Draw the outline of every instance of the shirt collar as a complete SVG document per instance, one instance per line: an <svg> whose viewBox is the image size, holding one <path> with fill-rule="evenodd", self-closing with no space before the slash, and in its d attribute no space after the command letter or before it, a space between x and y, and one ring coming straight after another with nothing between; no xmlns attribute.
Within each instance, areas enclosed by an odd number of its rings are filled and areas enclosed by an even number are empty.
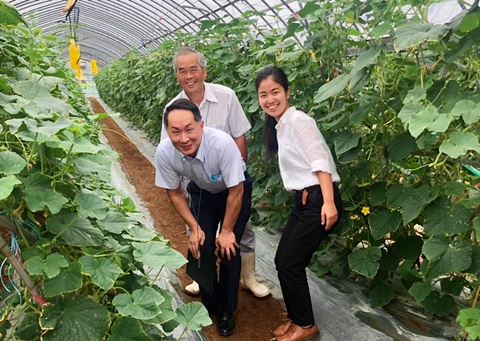
<svg viewBox="0 0 480 341"><path fill-rule="evenodd" d="M296 109L294 106L290 106L284 113L281 117L276 126L275 127L278 131L280 124L285 125L288 120L288 119L291 114L292 113L296 111Z"/></svg>
<svg viewBox="0 0 480 341"><path fill-rule="evenodd" d="M206 101L214 102L218 102L218 101L209 83L204 83L205 87L204 99L203 100L201 104L202 104Z"/></svg>
<svg viewBox="0 0 480 341"><path fill-rule="evenodd" d="M205 82L204 84L205 88L204 97L202 100L202 101L199 106L200 107L202 107L205 103L206 101L213 102L218 102L218 100L215 95L210 84ZM183 89L180 96L183 99L188 99L188 97Z"/></svg>

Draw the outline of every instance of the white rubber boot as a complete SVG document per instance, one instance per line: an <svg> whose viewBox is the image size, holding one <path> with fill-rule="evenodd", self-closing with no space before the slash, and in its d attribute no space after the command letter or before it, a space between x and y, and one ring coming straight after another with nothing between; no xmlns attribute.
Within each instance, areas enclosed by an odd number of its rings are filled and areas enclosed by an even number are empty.
<svg viewBox="0 0 480 341"><path fill-rule="evenodd" d="M243 253L242 251L241 256L242 261L241 270L241 284L242 288L251 291L254 296L258 298L264 298L270 295L270 289L264 285L258 282L255 277L255 252L247 253Z"/></svg>
<svg viewBox="0 0 480 341"><path fill-rule="evenodd" d="M192 296L196 296L200 295L200 289L198 283L195 281L193 281L193 282L185 287L185 291L188 295Z"/></svg>

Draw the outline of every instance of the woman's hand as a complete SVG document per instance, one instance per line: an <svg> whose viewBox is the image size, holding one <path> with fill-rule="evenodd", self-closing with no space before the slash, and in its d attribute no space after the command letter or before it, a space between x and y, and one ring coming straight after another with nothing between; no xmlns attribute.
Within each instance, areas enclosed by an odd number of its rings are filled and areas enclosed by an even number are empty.
<svg viewBox="0 0 480 341"><path fill-rule="evenodd" d="M338 219L338 212L334 200L334 186L332 181L331 174L319 171L316 174L319 181L320 186L322 194L323 201L323 205L321 209L321 224L325 226L325 230L329 230Z"/></svg>
<svg viewBox="0 0 480 341"><path fill-rule="evenodd" d="M321 224L326 226L325 227L325 231L326 229L327 231L334 225L338 218L338 212L336 208L335 204L332 200L332 202L324 202L324 203L321 210Z"/></svg>

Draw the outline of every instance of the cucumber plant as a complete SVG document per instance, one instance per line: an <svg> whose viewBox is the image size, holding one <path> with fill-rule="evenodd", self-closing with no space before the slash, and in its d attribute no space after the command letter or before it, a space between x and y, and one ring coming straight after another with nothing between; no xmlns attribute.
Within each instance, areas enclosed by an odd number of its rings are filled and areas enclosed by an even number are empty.
<svg viewBox="0 0 480 341"><path fill-rule="evenodd" d="M106 114L94 115L72 72L65 67L66 63L60 56L62 45L54 36L43 35L41 30L21 23L15 26L10 19L10 25L0 25L0 233L2 241L9 241L13 251L3 248L1 304L0 311L1 323L0 340L12 337L21 340L152 340L174 339L169 334L179 325L180 336L189 330L198 330L211 323L207 310L198 302L178 305L174 300L175 294L161 288L156 280L163 269L175 270L186 263L186 259L171 247L170 242L157 232L149 230L139 222L137 210L132 199L111 185L110 168L116 155L99 142L100 122ZM7 256L13 256L24 267L23 280L19 280L8 265Z"/></svg>

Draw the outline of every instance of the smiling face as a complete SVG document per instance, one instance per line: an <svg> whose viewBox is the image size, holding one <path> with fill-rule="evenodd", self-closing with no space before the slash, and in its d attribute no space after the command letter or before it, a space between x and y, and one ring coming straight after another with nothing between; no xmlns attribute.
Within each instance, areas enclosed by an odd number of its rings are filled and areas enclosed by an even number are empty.
<svg viewBox="0 0 480 341"><path fill-rule="evenodd" d="M268 76L267 78L263 79L260 83L258 87L258 93L259 103L264 112L278 121L285 112L290 106L288 101L290 97L290 89L285 90L283 86L275 81L273 76Z"/></svg>
<svg viewBox="0 0 480 341"><path fill-rule="evenodd" d="M167 133L173 144L176 149L186 156L195 157L200 145L202 137L204 123L203 121L199 122L195 121L193 113L191 111L184 109L173 109L168 115L168 120Z"/></svg>
<svg viewBox="0 0 480 341"><path fill-rule="evenodd" d="M200 66L197 55L194 52L182 55L179 55L176 60L176 74L177 80L189 98L193 99L198 97L203 98L204 90L204 82L206 78L207 73L205 69Z"/></svg>

